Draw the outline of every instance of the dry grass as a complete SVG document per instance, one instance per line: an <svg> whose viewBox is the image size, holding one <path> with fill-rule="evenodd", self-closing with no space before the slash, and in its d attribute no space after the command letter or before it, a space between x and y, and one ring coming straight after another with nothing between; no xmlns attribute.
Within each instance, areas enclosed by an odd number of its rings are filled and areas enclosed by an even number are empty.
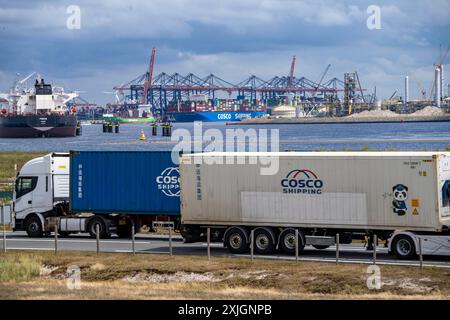
<svg viewBox="0 0 450 320"><path fill-rule="evenodd" d="M258 260L253 262L247 259L215 257L210 261L203 257L155 255L103 254L97 256L92 253L60 253L56 255L49 252L36 253L10 252L1 255L0 272L0 299L153 299L322 299L362 299L409 299L413 298L430 299L450 299L450 269L425 268L422 272L414 267L382 266L381 271L383 285L380 290L369 290L366 285L367 277L367 266L360 265L305 262ZM66 285L67 280L66 270L69 265L77 265L81 271L81 290L69 290ZM40 272L36 272L36 266L40 267Z"/></svg>
<svg viewBox="0 0 450 320"><path fill-rule="evenodd" d="M34 256L26 255L21 256L17 255L0 260L0 283L12 281L19 282L24 281L28 281L37 277L40 273L41 268L41 264L39 258Z"/></svg>

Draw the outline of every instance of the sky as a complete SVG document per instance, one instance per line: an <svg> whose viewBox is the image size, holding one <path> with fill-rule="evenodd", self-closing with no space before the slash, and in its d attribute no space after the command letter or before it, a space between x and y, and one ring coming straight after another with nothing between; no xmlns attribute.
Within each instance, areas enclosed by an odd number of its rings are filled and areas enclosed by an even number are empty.
<svg viewBox="0 0 450 320"><path fill-rule="evenodd" d="M152 47L157 49L154 75L161 72L182 74L193 73L203 78L212 73L232 83L237 83L254 74L264 79L288 75L292 56L297 56L295 76L318 81L327 65L332 64L326 79L336 77L342 79L345 72L357 71L363 86L371 93L376 85L378 98L388 98L396 89L403 97L405 75L410 77L410 98L420 98L419 86L423 85L429 96L434 74L434 64L439 56L439 47L450 45L450 0L347 1L343 0L129 0L88 1L82 0L58 1L20 0L0 0L0 92L8 91L18 73L23 76L35 71L54 84L63 86L68 90L78 90L87 100L101 104L114 100L114 96L105 92L146 72ZM369 29L366 24L372 13L366 11L371 4L380 7L381 29ZM73 4L80 9L80 28L67 28L67 22L74 22L72 12L67 10ZM445 84L449 83L450 68L444 66ZM447 60L450 65L450 53Z"/></svg>

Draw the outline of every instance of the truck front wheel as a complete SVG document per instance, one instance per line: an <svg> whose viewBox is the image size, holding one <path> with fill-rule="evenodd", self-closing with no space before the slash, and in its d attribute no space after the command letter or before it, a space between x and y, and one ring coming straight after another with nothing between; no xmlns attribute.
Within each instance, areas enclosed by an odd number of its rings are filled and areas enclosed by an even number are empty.
<svg viewBox="0 0 450 320"><path fill-rule="evenodd" d="M42 224L38 216L32 215L34 216L32 216L26 220L25 227L26 232L29 237L42 237L43 235L43 231Z"/></svg>
<svg viewBox="0 0 450 320"><path fill-rule="evenodd" d="M396 257L400 259L410 259L415 257L416 255L416 251L415 244L413 240L410 236L404 235L400 235L395 237L392 243L392 250Z"/></svg>
<svg viewBox="0 0 450 320"><path fill-rule="evenodd" d="M246 234L244 232L241 228L231 228L226 234L225 240L225 244L228 248L231 253L241 254L247 252L249 247L247 240Z"/></svg>

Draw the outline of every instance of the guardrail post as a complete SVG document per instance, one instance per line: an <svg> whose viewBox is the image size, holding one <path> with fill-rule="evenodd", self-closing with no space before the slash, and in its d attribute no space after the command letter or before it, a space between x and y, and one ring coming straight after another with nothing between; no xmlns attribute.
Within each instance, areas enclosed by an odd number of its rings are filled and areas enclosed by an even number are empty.
<svg viewBox="0 0 450 320"><path fill-rule="evenodd" d="M208 260L210 260L210 227L208 227L207 230L207 250Z"/></svg>
<svg viewBox="0 0 450 320"><path fill-rule="evenodd" d="M54 229L54 235L55 233L54 237L55 241L54 246L55 244L55 254L57 254L58 250L58 218L56 218Z"/></svg>
<svg viewBox="0 0 450 320"><path fill-rule="evenodd" d="M420 268L422 271L423 267L423 260L422 245L422 239L423 238L419 237L419 254Z"/></svg>
<svg viewBox="0 0 450 320"><path fill-rule="evenodd" d="M100 249L100 245L99 240L100 242L100 236L99 225L97 222L96 227L96 251L98 256Z"/></svg>
<svg viewBox="0 0 450 320"><path fill-rule="evenodd" d="M339 263L339 244L340 240L339 233L337 233L336 236L336 263Z"/></svg>
<svg viewBox="0 0 450 320"><path fill-rule="evenodd" d="M132 231L132 251L134 256L135 254L135 225L133 220L132 224L131 228L132 227L131 233Z"/></svg>
<svg viewBox="0 0 450 320"><path fill-rule="evenodd" d="M1 210L1 220L3 228L3 251L5 254L7 250L6 247L6 228L4 214L4 205L0 206Z"/></svg>
<svg viewBox="0 0 450 320"><path fill-rule="evenodd" d="M298 229L295 229L295 256L296 262L298 262L299 246L298 240L299 234Z"/></svg>
<svg viewBox="0 0 450 320"><path fill-rule="evenodd" d="M254 258L254 229L251 230L250 239L250 243L251 259L253 262Z"/></svg>
<svg viewBox="0 0 450 320"><path fill-rule="evenodd" d="M377 236L375 233L373 236L373 264L376 265L377 253Z"/></svg>
<svg viewBox="0 0 450 320"><path fill-rule="evenodd" d="M172 228L173 227L169 226L169 252L171 257L173 253L172 240Z"/></svg>

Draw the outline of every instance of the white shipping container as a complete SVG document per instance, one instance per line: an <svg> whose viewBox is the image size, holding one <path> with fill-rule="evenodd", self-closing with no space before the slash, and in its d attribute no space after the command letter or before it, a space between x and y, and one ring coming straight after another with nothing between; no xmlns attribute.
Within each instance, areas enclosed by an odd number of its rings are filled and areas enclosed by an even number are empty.
<svg viewBox="0 0 450 320"><path fill-rule="evenodd" d="M232 225L255 226L286 226L310 228L340 228L356 230L393 230L442 231L450 226L450 207L449 203L450 183L450 153L446 152L282 152L262 154L275 162L278 158L279 169L275 175L261 175L261 164L249 164L249 158L261 156L261 153L218 153L186 154L182 156L180 165L181 183L181 215L183 224L228 226ZM215 161L231 162L236 163L236 157L247 160L245 164L205 164Z"/></svg>

